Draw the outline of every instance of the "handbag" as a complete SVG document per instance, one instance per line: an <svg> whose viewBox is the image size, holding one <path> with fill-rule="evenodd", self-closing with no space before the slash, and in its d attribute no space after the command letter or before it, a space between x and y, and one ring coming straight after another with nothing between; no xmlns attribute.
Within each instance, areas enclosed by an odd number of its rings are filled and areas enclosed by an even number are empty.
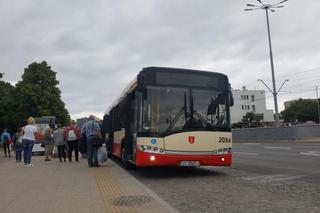
<svg viewBox="0 0 320 213"><path fill-rule="evenodd" d="M102 146L98 148L97 159L98 157L98 162L101 163L106 162L108 158L107 155L106 147L103 145Z"/></svg>

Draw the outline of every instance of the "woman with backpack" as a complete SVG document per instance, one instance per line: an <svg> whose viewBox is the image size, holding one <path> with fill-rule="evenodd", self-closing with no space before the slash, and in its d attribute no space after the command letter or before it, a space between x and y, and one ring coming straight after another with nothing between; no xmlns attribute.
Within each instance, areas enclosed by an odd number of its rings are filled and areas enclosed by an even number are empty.
<svg viewBox="0 0 320 213"><path fill-rule="evenodd" d="M80 128L77 126L75 121L73 120L71 120L70 124L64 130L64 140L67 141L68 147L68 154L69 162L73 161L72 160L72 152L74 149L75 155L75 161L79 161L79 148L80 132Z"/></svg>

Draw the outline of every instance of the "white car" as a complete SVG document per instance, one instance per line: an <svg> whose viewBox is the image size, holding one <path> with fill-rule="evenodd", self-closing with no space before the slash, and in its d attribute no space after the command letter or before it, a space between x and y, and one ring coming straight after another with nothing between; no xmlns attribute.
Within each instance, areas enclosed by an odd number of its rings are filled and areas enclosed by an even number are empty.
<svg viewBox="0 0 320 213"><path fill-rule="evenodd" d="M32 152L33 154L37 153L38 154L44 155L45 150L44 147L41 147L41 143L35 143L33 147Z"/></svg>

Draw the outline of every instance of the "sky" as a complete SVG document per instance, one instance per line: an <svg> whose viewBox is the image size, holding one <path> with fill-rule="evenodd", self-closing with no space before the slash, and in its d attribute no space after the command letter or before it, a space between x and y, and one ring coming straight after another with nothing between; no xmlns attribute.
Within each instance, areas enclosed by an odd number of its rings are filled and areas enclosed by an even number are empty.
<svg viewBox="0 0 320 213"><path fill-rule="evenodd" d="M5 73L3 80L14 84L20 80L24 70L29 64L45 60L57 74L58 86L62 93L62 98L72 118L74 119L94 114L101 118L106 110L127 85L144 67L159 66L205 70L227 74L234 89L241 89L243 85L248 89L261 89L266 90L267 109L274 109L273 96L258 79L262 79L267 85L272 86L265 10L243 11L247 4L260 4L255 0L105 0L55 0L0 0L0 72ZM277 89L285 80L289 80L278 93L279 111L284 110L283 102L299 98L316 98L316 86L320 86L320 0L288 0L284 7L269 15L275 74ZM263 0L264 3L270 4L280 2L272 0Z"/></svg>

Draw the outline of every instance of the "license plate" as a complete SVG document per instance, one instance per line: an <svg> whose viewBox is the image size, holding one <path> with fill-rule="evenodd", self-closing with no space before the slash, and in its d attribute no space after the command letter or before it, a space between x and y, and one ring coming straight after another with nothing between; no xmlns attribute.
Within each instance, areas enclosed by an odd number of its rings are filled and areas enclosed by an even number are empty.
<svg viewBox="0 0 320 213"><path fill-rule="evenodd" d="M200 162L198 161L181 161L179 165L179 166L184 167L196 167L200 166Z"/></svg>

